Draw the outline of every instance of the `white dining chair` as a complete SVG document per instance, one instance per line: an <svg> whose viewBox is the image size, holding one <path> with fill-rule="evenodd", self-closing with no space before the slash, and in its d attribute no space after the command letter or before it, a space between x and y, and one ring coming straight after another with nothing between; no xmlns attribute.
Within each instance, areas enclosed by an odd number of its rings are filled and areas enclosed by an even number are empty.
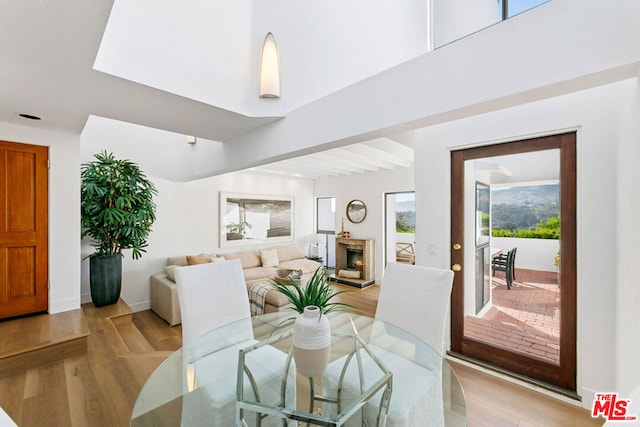
<svg viewBox="0 0 640 427"><path fill-rule="evenodd" d="M440 355L444 355L445 333L454 273L450 270L441 269L422 266L393 263L388 262L382 281L375 318L392 324L409 332L428 344L437 351Z"/></svg>
<svg viewBox="0 0 640 427"><path fill-rule="evenodd" d="M406 357L398 355L397 343L418 339L433 348L441 356L445 346L445 329L453 280L453 271L406 264L388 263L382 281L375 318L389 325L375 322L369 345L376 355L393 374L393 384L386 425L407 427L422 426L444 426L444 405L442 392L442 356L435 360L431 355L410 354ZM323 378L329 387L333 387L339 379L345 359L341 358L331 363ZM380 394L365 405L365 415L370 425L376 425L379 410ZM371 359L363 358L365 385L371 385L377 378L374 373L378 371ZM359 375L353 362L344 380L350 389L359 388ZM394 342L394 335L399 339Z"/></svg>
<svg viewBox="0 0 640 427"><path fill-rule="evenodd" d="M179 303L182 316L182 324L184 363L184 391L182 425L234 426L236 416L236 391L239 350L258 342L254 339L247 291L240 260L229 260L176 268L175 274ZM268 345L246 355L247 363L258 387L262 402L279 402L286 354ZM248 425L259 425L256 414L245 414ZM245 379L244 395L255 395L250 381ZM268 418L261 425L281 424L281 420Z"/></svg>

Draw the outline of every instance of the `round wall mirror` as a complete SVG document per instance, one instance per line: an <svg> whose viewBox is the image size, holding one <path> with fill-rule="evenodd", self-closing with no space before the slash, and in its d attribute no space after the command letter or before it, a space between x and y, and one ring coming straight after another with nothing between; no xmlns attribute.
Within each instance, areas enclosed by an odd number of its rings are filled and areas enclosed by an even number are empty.
<svg viewBox="0 0 640 427"><path fill-rule="evenodd" d="M366 217L367 212L365 203L360 200L353 200L348 203L346 210L346 214L349 221L353 223L361 223Z"/></svg>

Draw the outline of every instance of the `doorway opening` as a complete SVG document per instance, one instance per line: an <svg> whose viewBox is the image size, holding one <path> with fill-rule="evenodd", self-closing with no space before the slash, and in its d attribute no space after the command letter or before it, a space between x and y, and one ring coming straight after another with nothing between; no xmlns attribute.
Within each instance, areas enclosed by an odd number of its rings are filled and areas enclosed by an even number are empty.
<svg viewBox="0 0 640 427"><path fill-rule="evenodd" d="M385 193L385 266L387 262L398 262L411 264L415 264L415 191L400 192Z"/></svg>
<svg viewBox="0 0 640 427"><path fill-rule="evenodd" d="M48 165L48 147L0 141L0 278L0 319L36 313L45 312L48 308Z"/></svg>
<svg viewBox="0 0 640 427"><path fill-rule="evenodd" d="M452 352L546 385L570 395L576 394L576 189L575 132L558 135L456 151L452 152L452 241L451 259L456 272L452 294Z"/></svg>

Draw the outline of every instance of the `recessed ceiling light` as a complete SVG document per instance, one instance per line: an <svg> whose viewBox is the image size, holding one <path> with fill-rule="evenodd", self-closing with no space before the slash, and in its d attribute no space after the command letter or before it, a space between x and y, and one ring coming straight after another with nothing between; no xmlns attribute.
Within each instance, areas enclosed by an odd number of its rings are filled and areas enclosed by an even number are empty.
<svg viewBox="0 0 640 427"><path fill-rule="evenodd" d="M21 113L17 114L21 117L32 120L41 120L41 118L37 116L28 114Z"/></svg>

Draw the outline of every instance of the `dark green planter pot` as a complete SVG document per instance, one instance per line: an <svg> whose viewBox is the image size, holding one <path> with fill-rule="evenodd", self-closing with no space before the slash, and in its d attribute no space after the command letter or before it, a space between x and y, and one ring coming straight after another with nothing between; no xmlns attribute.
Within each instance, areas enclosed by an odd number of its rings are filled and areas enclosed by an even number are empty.
<svg viewBox="0 0 640 427"><path fill-rule="evenodd" d="M119 299L121 291L122 271L122 257L119 253L115 255L96 255L90 257L90 285L91 297L95 306L99 307L117 303Z"/></svg>

